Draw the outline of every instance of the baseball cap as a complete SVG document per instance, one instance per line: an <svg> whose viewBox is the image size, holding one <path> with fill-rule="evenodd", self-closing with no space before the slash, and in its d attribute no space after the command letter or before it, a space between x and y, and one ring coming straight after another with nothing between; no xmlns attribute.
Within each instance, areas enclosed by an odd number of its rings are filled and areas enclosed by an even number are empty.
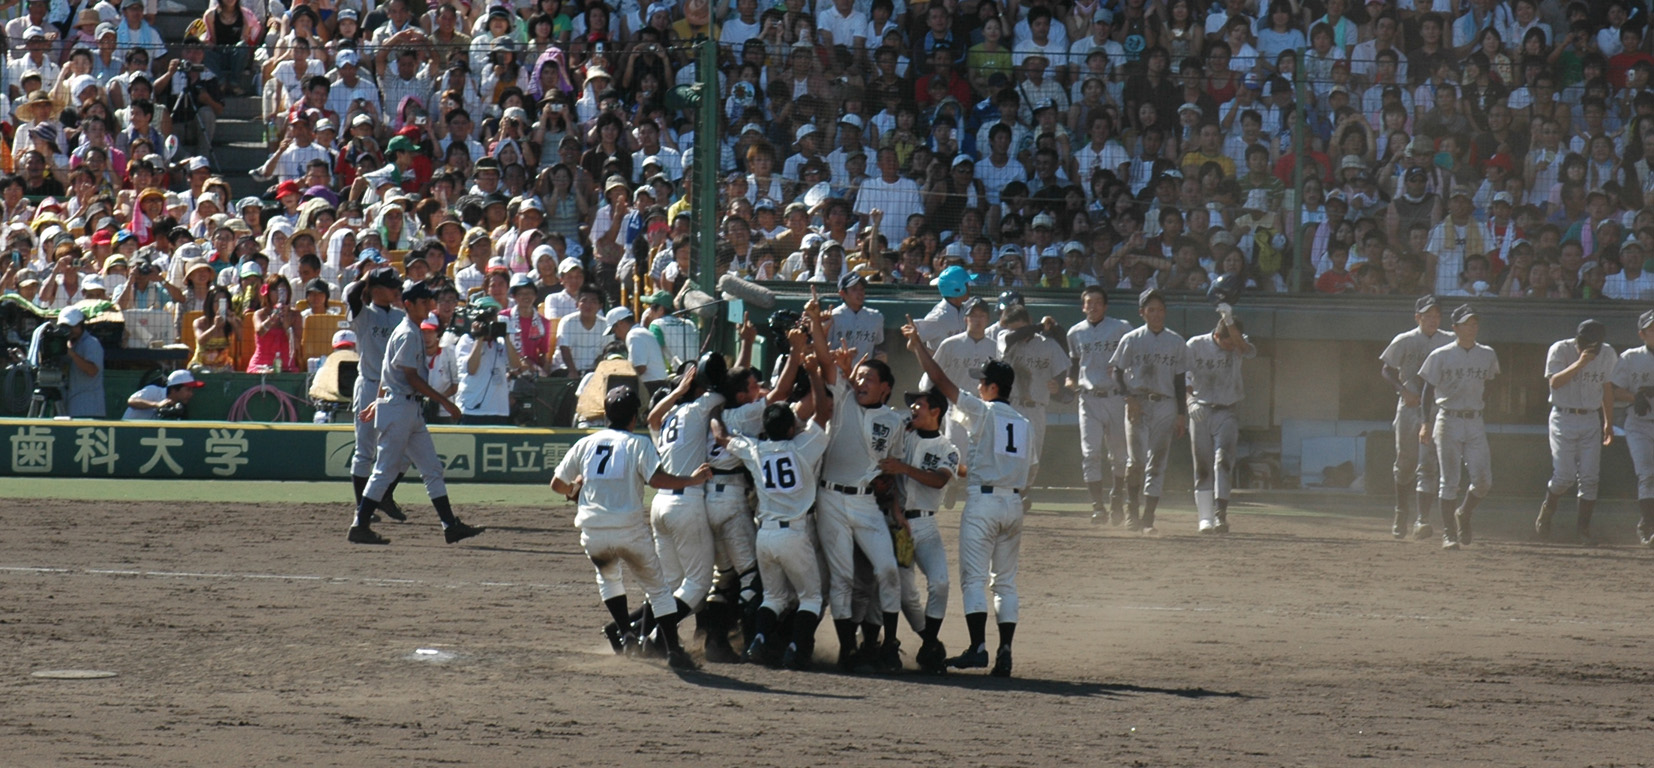
<svg viewBox="0 0 1654 768"><path fill-rule="evenodd" d="M57 318L57 322L62 325L73 327L82 324L85 320L85 315L83 311L75 307L71 307L62 311Z"/></svg>
<svg viewBox="0 0 1654 768"><path fill-rule="evenodd" d="M243 279L251 277L253 278L262 277L263 273L262 268L254 261L249 260L242 263L238 270L238 278Z"/></svg>
<svg viewBox="0 0 1654 768"><path fill-rule="evenodd" d="M1031 229L1041 229L1039 228L1052 229L1055 227L1055 221L1053 216L1048 212L1043 212L1035 216L1031 224Z"/></svg>
<svg viewBox="0 0 1654 768"><path fill-rule="evenodd" d="M387 262L379 249L370 247L362 250L358 257L358 262L369 263L386 264Z"/></svg>
<svg viewBox="0 0 1654 768"><path fill-rule="evenodd" d="M962 152L955 156L950 166L956 168L963 165L969 165L974 167L976 161L969 155Z"/></svg>
<svg viewBox="0 0 1654 768"><path fill-rule="evenodd" d="M367 283L371 287L385 287L402 289L402 279L394 269L389 267L378 267L369 273Z"/></svg>
<svg viewBox="0 0 1654 768"><path fill-rule="evenodd" d="M331 286L324 280L320 278L316 278L309 281L305 286L305 290L306 294L314 292L326 294L331 294Z"/></svg>
<svg viewBox="0 0 1654 768"><path fill-rule="evenodd" d="M435 299L435 294L431 289L428 284L422 281L417 282L410 281L403 287L401 295L403 302L410 302L425 299Z"/></svg>
<svg viewBox="0 0 1654 768"><path fill-rule="evenodd" d="M1639 331L1644 330L1654 325L1654 310L1647 310L1639 317L1638 324Z"/></svg>
<svg viewBox="0 0 1654 768"><path fill-rule="evenodd" d="M421 322L420 327L423 330L428 330L435 331L440 330L440 325L433 316L427 316L427 318Z"/></svg>
<svg viewBox="0 0 1654 768"><path fill-rule="evenodd" d="M1048 259L1052 259L1061 260L1063 257L1057 246L1051 245L1042 250L1038 257L1042 261Z"/></svg>
<svg viewBox="0 0 1654 768"><path fill-rule="evenodd" d="M566 257L559 263L558 270L558 274L561 275L578 270L583 270L582 264L579 260L572 257Z"/></svg>
<svg viewBox="0 0 1654 768"><path fill-rule="evenodd" d="M927 390L904 393L904 401L908 407L919 401L925 401L928 407L946 412L947 406L947 400L936 386Z"/></svg>
<svg viewBox="0 0 1654 768"><path fill-rule="evenodd" d="M277 199L291 195L302 195L302 191L299 186L297 181L293 180L287 180L278 184L275 193Z"/></svg>
<svg viewBox="0 0 1654 768"><path fill-rule="evenodd" d="M632 423L641 407L641 403L634 388L628 385L619 385L609 390L605 395L604 410L605 415L611 426L619 427Z"/></svg>
<svg viewBox="0 0 1654 768"><path fill-rule="evenodd" d="M657 290L643 299L643 303L653 306L662 307L669 310L673 308L674 304L673 298L671 294L663 290Z"/></svg>
<svg viewBox="0 0 1654 768"><path fill-rule="evenodd" d="M987 301L979 297L971 297L966 300L962 306L963 310L967 315L979 311L986 315L991 311Z"/></svg>
<svg viewBox="0 0 1654 768"><path fill-rule="evenodd" d="M1593 346L1601 343L1606 339L1607 329L1605 325L1599 321L1592 319L1586 319L1579 324L1576 331L1576 341L1585 346Z"/></svg>
<svg viewBox="0 0 1654 768"><path fill-rule="evenodd" d="M957 265L953 265L944 269L931 281L932 285L938 287L940 295L945 298L951 298L965 295L968 290L968 275L965 269Z"/></svg>
<svg viewBox="0 0 1654 768"><path fill-rule="evenodd" d="M26 41L38 38L45 39L45 33L42 27L38 26L28 26L24 32L24 38Z"/></svg>
<svg viewBox="0 0 1654 768"><path fill-rule="evenodd" d="M617 324L621 322L635 320L635 316L630 308L623 306L618 306L609 310L605 315L606 324L612 329Z"/></svg>
<svg viewBox="0 0 1654 768"><path fill-rule="evenodd" d="M206 158L199 156L189 158L186 162L186 167L188 171L193 172L197 170L209 169L209 164Z"/></svg>
<svg viewBox="0 0 1654 768"><path fill-rule="evenodd" d="M523 288L534 288L534 281L525 273L519 273L512 278L509 289L512 293Z"/></svg>
<svg viewBox="0 0 1654 768"><path fill-rule="evenodd" d="M801 141L806 137L812 135L817 132L817 128L811 123L804 123L795 131L795 143Z"/></svg>
<svg viewBox="0 0 1654 768"><path fill-rule="evenodd" d="M102 276L95 273L84 278L81 286L83 291L102 290L106 289Z"/></svg>
<svg viewBox="0 0 1654 768"><path fill-rule="evenodd" d="M837 284L839 292L843 292L858 284L862 284L866 282L865 278L858 272L849 272L839 277Z"/></svg>
<svg viewBox="0 0 1654 768"><path fill-rule="evenodd" d="M358 114L351 119L351 126L354 127L363 125L370 126L374 125L374 118L366 112L358 113Z"/></svg>
<svg viewBox="0 0 1654 768"><path fill-rule="evenodd" d="M407 136L397 135L391 138L387 143L384 150L387 154L398 151L406 151L411 152L416 151L416 145Z"/></svg>
<svg viewBox="0 0 1654 768"><path fill-rule="evenodd" d="M1473 306L1467 303L1459 306L1453 311L1451 319L1454 325L1460 324L1478 316Z"/></svg>
<svg viewBox="0 0 1654 768"><path fill-rule="evenodd" d="M969 373L971 378L998 385L1001 396L1008 397L1014 385L1015 375L1014 370L1010 364L1000 360L991 359L986 361L978 368L972 369Z"/></svg>
<svg viewBox="0 0 1654 768"><path fill-rule="evenodd" d="M1415 314L1422 314L1438 305L1438 301L1436 295L1430 294L1418 298L1415 303Z"/></svg>
<svg viewBox="0 0 1654 768"><path fill-rule="evenodd" d="M170 388L178 386L186 386L192 388L200 388L205 386L205 383L198 380L186 369L180 369L172 372L167 376L166 383L166 388Z"/></svg>
<svg viewBox="0 0 1654 768"><path fill-rule="evenodd" d="M1157 289L1151 288L1141 292L1138 298L1138 307L1141 308L1145 306L1151 301L1158 300L1164 303L1165 301L1164 295Z"/></svg>
<svg viewBox="0 0 1654 768"><path fill-rule="evenodd" d="M335 60L336 66L341 68L345 66L358 66L360 63L359 57L356 51L352 49L346 49L339 52Z"/></svg>

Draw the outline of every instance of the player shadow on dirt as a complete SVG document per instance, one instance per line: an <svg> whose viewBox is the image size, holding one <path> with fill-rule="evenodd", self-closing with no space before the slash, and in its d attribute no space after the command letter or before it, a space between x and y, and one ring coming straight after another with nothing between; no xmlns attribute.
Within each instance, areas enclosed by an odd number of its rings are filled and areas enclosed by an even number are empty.
<svg viewBox="0 0 1654 768"><path fill-rule="evenodd" d="M811 691L776 688L760 683L741 680L711 672L704 667L698 670L672 670L685 683L711 689L747 693L780 695L842 700L864 700L866 696L823 693ZM811 679L808 673L790 673L786 680L807 681Z"/></svg>
<svg viewBox="0 0 1654 768"><path fill-rule="evenodd" d="M471 545L468 549L479 551L514 553L527 554L539 556L564 557L572 557L584 560L588 557L583 551L568 551L556 549L541 549L480 545ZM495 530L491 526L489 531Z"/></svg>
<svg viewBox="0 0 1654 768"><path fill-rule="evenodd" d="M1202 687L1164 688L1126 683L1102 683L1018 677L1002 678L972 674L927 675L919 674L907 674L889 679L910 683L987 691L1011 691L1071 698L1100 697L1118 697L1142 694L1157 694L1193 699L1218 698L1252 699L1252 695L1230 691L1218 691Z"/></svg>

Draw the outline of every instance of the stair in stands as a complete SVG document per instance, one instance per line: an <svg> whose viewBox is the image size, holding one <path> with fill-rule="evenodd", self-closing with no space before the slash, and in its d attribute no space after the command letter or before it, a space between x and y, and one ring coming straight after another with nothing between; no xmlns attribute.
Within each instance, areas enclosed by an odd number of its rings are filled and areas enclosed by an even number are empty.
<svg viewBox="0 0 1654 768"><path fill-rule="evenodd" d="M236 96L224 95L226 109L217 122L214 146L215 171L229 181L235 196L261 195L267 187L249 177L248 172L262 165L268 156L259 100L256 95ZM170 48L174 50L182 44L185 32L190 24L205 15L208 0L161 0L162 11L158 13L154 25ZM181 152L192 151L186 147Z"/></svg>

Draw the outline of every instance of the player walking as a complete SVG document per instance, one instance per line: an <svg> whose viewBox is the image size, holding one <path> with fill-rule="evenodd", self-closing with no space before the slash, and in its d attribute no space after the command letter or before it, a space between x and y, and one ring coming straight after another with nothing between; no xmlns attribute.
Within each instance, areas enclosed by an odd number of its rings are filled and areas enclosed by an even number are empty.
<svg viewBox="0 0 1654 768"><path fill-rule="evenodd" d="M970 648L946 662L954 668L981 668L989 664L985 638L988 605L987 592L992 589L1000 641L991 675L1007 677L1012 673L1012 643L1020 614L1016 578L1024 513L1019 496L1028 474L1031 428L1026 419L1007 402L1015 382L1015 369L1001 361L987 361L972 377L979 380L976 395L961 391L939 366L911 321L901 329L909 347L942 395L954 405L954 417L966 426L969 437L968 463L972 471L960 523L959 570Z"/></svg>
<svg viewBox="0 0 1654 768"><path fill-rule="evenodd" d="M1425 358L1434 350L1452 343L1454 335L1440 330L1441 312L1434 295L1425 295L1416 300L1414 317L1417 327L1395 336L1380 356L1382 363L1381 374L1396 392L1398 397L1393 423L1396 445L1394 472L1396 503L1392 534L1397 539L1407 537L1410 528L1415 539L1427 539L1433 535L1430 515L1435 507L1439 483L1439 468L1433 443L1420 441L1417 436L1421 426L1433 418L1431 403L1421 403L1417 374Z"/></svg>
<svg viewBox="0 0 1654 768"><path fill-rule="evenodd" d="M688 477L667 473L651 440L632 433L641 404L633 388L621 385L607 392L604 407L609 427L578 440L559 463L550 486L578 505L575 524L581 531L581 545L595 567L600 596L618 627L631 626L621 568L642 587L666 646L669 666L691 670L697 666L680 644L676 625L683 614L662 574L643 503L644 484L669 492L701 484L711 476L711 468L702 464ZM639 637L628 630L623 636L619 651L633 655L640 652Z"/></svg>
<svg viewBox="0 0 1654 768"><path fill-rule="evenodd" d="M1185 374L1189 369L1189 354L1185 338L1165 327L1166 303L1159 290L1148 289L1139 296L1138 307L1145 324L1128 333L1122 338L1110 362L1117 384L1126 395L1126 433L1128 445L1128 508L1126 522L1128 530L1155 534L1154 517L1163 486L1165 467L1173 436L1181 438L1186 430ZM1139 494L1142 502L1142 515L1139 519Z"/></svg>
<svg viewBox="0 0 1654 768"><path fill-rule="evenodd" d="M908 393L904 396L911 415L911 433L905 441L903 457L882 459L880 468L900 479L900 496L904 501L903 515L913 541L914 563L900 569L904 611L911 626L921 637L922 645L915 659L921 670L934 674L946 672L946 649L937 637L945 615L949 587L946 550L936 520L944 488L955 476L959 461L959 452L941 429L949 404L940 390L934 387L922 392ZM927 597L921 605L914 569L914 564L926 579Z"/></svg>
<svg viewBox="0 0 1654 768"><path fill-rule="evenodd" d="M390 541L370 529L369 523L387 489L409 460L419 470L429 496L442 523L445 540L451 544L482 533L486 528L466 525L453 514L443 478L444 468L423 418L421 396L435 402L457 419L462 413L456 404L426 383L428 369L421 324L435 307L435 295L425 283L410 283L401 292L405 314L386 344L380 379L380 396L362 416L373 420L379 443L371 475L363 493L347 540L363 544L386 544Z"/></svg>
<svg viewBox="0 0 1654 768"><path fill-rule="evenodd" d="M1620 357L1611 377L1615 398L1619 402L1630 403L1624 422L1626 440L1638 481L1638 501L1640 516L1637 531L1643 547L1654 547L1654 309L1642 314L1638 320L1638 336L1644 345L1627 351Z"/></svg>
<svg viewBox="0 0 1654 768"><path fill-rule="evenodd" d="M1422 398L1424 402L1433 402L1437 409L1434 420L1425 422L1420 430L1420 441L1434 440L1440 468L1439 495L1444 549L1458 549L1471 543L1471 516L1483 497L1490 491L1492 481L1490 453L1482 416L1485 384L1501 372L1497 356L1491 348L1478 343L1479 321L1472 305L1466 304L1455 309L1451 317L1456 343L1432 351L1420 368L1419 376L1424 383ZM1469 485L1464 503L1451 516L1448 511L1457 497L1461 472L1468 469Z"/></svg>
<svg viewBox="0 0 1654 768"><path fill-rule="evenodd" d="M1082 309L1086 317L1067 331L1070 364L1068 386L1077 391L1083 477L1092 502L1093 523L1110 522L1117 526L1123 522L1126 487L1127 447L1125 432L1125 405L1122 393L1109 369L1109 363L1121 340L1132 328L1125 320L1106 317L1108 293L1100 286L1089 286L1082 291ZM1105 451L1113 483L1105 497L1103 489Z"/></svg>
<svg viewBox="0 0 1654 768"><path fill-rule="evenodd" d="M829 442L819 482L817 531L829 573L829 600L840 645L839 667L846 672L855 666L855 634L857 627L852 611L852 591L855 572L854 551L859 548L872 567L886 636L879 652L878 665L889 672L899 670L901 663L896 631L900 610L900 579L888 527L874 497L873 481L880 476L879 460L902 455L905 417L887 404L895 380L887 363L864 356L852 367L851 350L843 347L830 356L819 303L814 294L806 306L815 352L832 405L827 431ZM839 374L846 375L851 381L839 381ZM834 331L840 330L835 316Z"/></svg>
<svg viewBox="0 0 1654 768"><path fill-rule="evenodd" d="M367 272L364 277L346 287L345 296L360 358L352 396L354 414L353 425L355 440L351 469L355 504L359 506L373 468L380 440L372 420L362 415L378 397L385 349L391 335L402 321L405 314L398 305L403 285L400 276L391 267L381 267ZM394 500L394 491L402 479L404 464L386 491L379 508L392 520L405 521L406 517ZM382 263L377 248L363 250L361 261Z"/></svg>
<svg viewBox="0 0 1654 768"><path fill-rule="evenodd" d="M1188 343L1190 371L1188 375L1189 427L1195 472L1195 494L1199 533L1228 533L1227 507L1239 429L1238 419L1233 409L1244 396L1241 361L1255 357L1257 351L1230 312L1223 312L1214 331L1191 338Z"/></svg>
<svg viewBox="0 0 1654 768"><path fill-rule="evenodd" d="M1576 525L1580 542L1593 543L1589 528L1597 495L1602 447L1611 444L1614 392L1610 378L1619 360L1613 347L1604 343L1608 329L1600 322L1588 319L1579 324L1574 339L1559 340L1550 347L1545 367L1552 407L1547 428L1554 469L1534 528L1539 537L1548 537L1552 520L1563 493L1577 484L1578 512Z"/></svg>

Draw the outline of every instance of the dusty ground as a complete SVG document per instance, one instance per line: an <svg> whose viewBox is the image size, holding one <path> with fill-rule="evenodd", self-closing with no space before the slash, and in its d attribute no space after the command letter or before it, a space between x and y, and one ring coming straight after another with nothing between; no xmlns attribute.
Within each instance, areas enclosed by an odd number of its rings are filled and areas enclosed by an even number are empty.
<svg viewBox="0 0 1654 768"><path fill-rule="evenodd" d="M1604 522L1620 545L1591 549L1520 541L1528 504L1488 510L1473 550L1446 554L1431 544L1393 542L1375 508L1338 503L1344 513L1314 516L1262 504L1237 508L1237 532L1222 540L1194 536L1190 512L1165 514L1167 535L1149 540L1036 509L1023 543L1023 612L1015 679L844 676L731 666L678 675L658 664L615 659L594 629L604 616L566 509L478 508L470 521L494 527L473 546L444 546L428 508L407 525L386 524L390 548L348 546L338 507L105 504L9 501L0 574L0 765L117 765L917 765L1338 765L1378 761L1399 765L1646 765L1654 760L1654 605L1648 589L1654 553L1631 547L1627 512L1612 509ZM112 669L113 680L61 681L32 678L31 671L63 668ZM955 652L965 644L956 588L943 638ZM454 653L448 662L412 660L417 647ZM820 653L832 654L831 630L822 630ZM956 516L943 523L953 550Z"/></svg>

